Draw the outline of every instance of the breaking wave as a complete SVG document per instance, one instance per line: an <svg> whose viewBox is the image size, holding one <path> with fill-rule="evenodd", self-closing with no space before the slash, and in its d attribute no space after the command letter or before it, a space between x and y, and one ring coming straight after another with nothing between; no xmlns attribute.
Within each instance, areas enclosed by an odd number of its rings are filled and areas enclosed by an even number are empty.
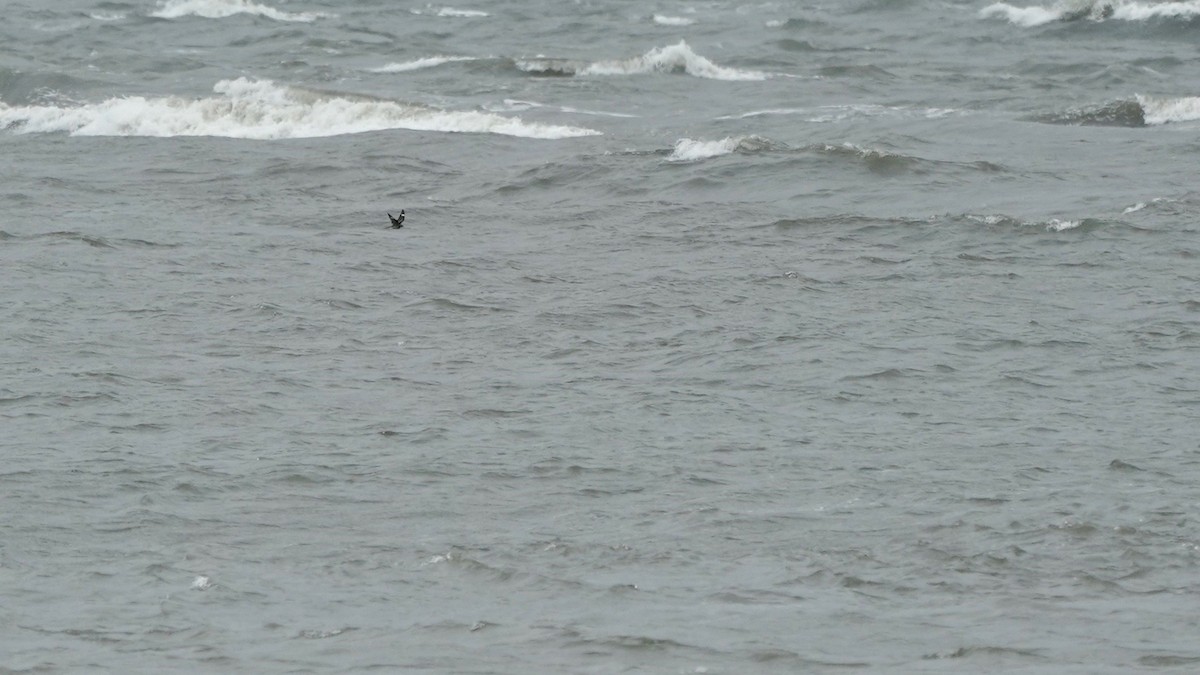
<svg viewBox="0 0 1200 675"><path fill-rule="evenodd" d="M1146 124L1153 125L1200 120L1200 97L1164 98L1138 95L1135 100L1142 108Z"/></svg>
<svg viewBox="0 0 1200 675"><path fill-rule="evenodd" d="M667 26L678 27L689 26L695 24L695 20L691 18L668 16L656 14L652 16L655 24Z"/></svg>
<svg viewBox="0 0 1200 675"><path fill-rule="evenodd" d="M1014 24L1029 27L1038 26L1053 22L1082 20L1101 21L1110 20L1141 21L1160 18L1174 18L1191 19L1200 16L1200 0L1179 0L1163 2L1138 2L1127 0L1062 0L1050 7L1031 6L1019 7L1003 2L996 2L980 10L980 16L985 18L998 17L1003 18Z"/></svg>
<svg viewBox="0 0 1200 675"><path fill-rule="evenodd" d="M839 164L862 167L874 173L888 175L907 173L958 172L966 171L973 172L1000 173L1008 171L1005 166L985 161L964 162L930 159L847 143L839 144L814 144L798 147L758 135L748 135L723 138L718 140L700 140L685 138L678 140L667 156L667 162L695 162L732 154L787 153L794 155L813 155L830 159Z"/></svg>
<svg viewBox="0 0 1200 675"><path fill-rule="evenodd" d="M673 162L692 162L730 154L736 152L743 152L747 153L788 149L787 145L756 135L729 137L719 140L707 141L684 138L676 142L674 147L667 159Z"/></svg>
<svg viewBox="0 0 1200 675"><path fill-rule="evenodd" d="M694 52L684 40L675 45L655 48L640 56L622 60L587 63L559 59L537 58L519 60L514 63L519 69L533 74L551 76L574 76L578 75L607 76L635 75L653 73L682 73L701 78L734 81L753 81L764 80L771 76L767 73L723 67Z"/></svg>
<svg viewBox="0 0 1200 675"><path fill-rule="evenodd" d="M1035 121L1053 124L1091 126L1141 127L1200 120L1200 97L1155 97L1138 95L1131 99L1125 99L1094 106L1068 110L1034 117Z"/></svg>
<svg viewBox="0 0 1200 675"><path fill-rule="evenodd" d="M489 17L488 12L477 10L459 9L448 7L443 7L437 11L436 15L440 17L469 18Z"/></svg>
<svg viewBox="0 0 1200 675"><path fill-rule="evenodd" d="M434 67L453 62L469 61L478 60L474 57L458 56L432 56L405 62L395 62L376 68L369 69L369 72L384 73L392 73L405 72Z"/></svg>
<svg viewBox="0 0 1200 675"><path fill-rule="evenodd" d="M558 139L600 134L587 128L530 123L488 112L443 110L354 95L327 93L280 85L268 80L237 79L219 81L214 87L215 96L198 99L171 97L148 98L137 96L112 98L96 104L12 106L0 103L0 127L16 133L46 133L65 132L72 135L172 137L177 136L212 136L252 139L276 139L322 137L391 129L472 133L488 133L540 139Z"/></svg>
<svg viewBox="0 0 1200 675"><path fill-rule="evenodd" d="M286 12L247 0L161 0L158 9L149 15L154 17L172 19L188 16L196 16L206 18L223 18L239 14L248 14L261 16L279 21L300 22L312 22L320 18L327 18L335 15L318 12L306 12L296 13Z"/></svg>
<svg viewBox="0 0 1200 675"><path fill-rule="evenodd" d="M1008 227L1018 229L1036 228L1051 232L1061 232L1079 229L1090 230L1105 226L1106 222L1098 219L1087 218L1076 220L1067 220L1055 218L1034 221L1024 220L1004 215L985 215L965 214L961 218L967 222L994 227Z"/></svg>

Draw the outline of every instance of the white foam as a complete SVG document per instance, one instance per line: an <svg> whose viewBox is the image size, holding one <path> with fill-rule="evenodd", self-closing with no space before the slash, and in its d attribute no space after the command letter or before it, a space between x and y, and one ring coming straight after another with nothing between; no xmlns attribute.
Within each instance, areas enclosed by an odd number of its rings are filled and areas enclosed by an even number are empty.
<svg viewBox="0 0 1200 675"><path fill-rule="evenodd" d="M804 115L807 122L820 123L836 123L851 119L866 117L887 116L910 118L938 119L962 113L962 110L941 108L909 108L894 106L885 106L869 104L820 106L815 108L780 108L757 110L731 115L718 116L717 120L747 119L756 117L771 116Z"/></svg>
<svg viewBox="0 0 1200 675"><path fill-rule="evenodd" d="M1180 122L1200 120L1200 97L1164 98L1137 95L1136 99L1143 111L1144 118L1147 125L1159 125L1174 122Z"/></svg>
<svg viewBox="0 0 1200 675"><path fill-rule="evenodd" d="M685 41L680 41L679 44L653 49L641 56L619 61L596 62L580 70L578 74L589 75L625 75L682 70L690 75L703 78L722 80L763 80L769 77L766 73L733 69L719 66L692 51Z"/></svg>
<svg viewBox="0 0 1200 675"><path fill-rule="evenodd" d="M1170 204L1177 203L1177 199L1161 198L1152 198L1149 202L1139 202L1124 209L1122 213L1124 215L1132 214L1150 207L1151 205Z"/></svg>
<svg viewBox="0 0 1200 675"><path fill-rule="evenodd" d="M497 134L540 139L557 139L600 134L594 130L576 127L527 123L517 118L476 111L449 111L362 97L320 93L276 84L270 80L240 79L219 81L214 87L215 96L198 99L174 97L147 98L138 96L112 98L99 103L73 106L8 106L0 102L0 129L7 128L17 133L43 133L64 132L74 135L175 137L180 136L214 136L251 139L277 139L319 137L392 129Z"/></svg>
<svg viewBox="0 0 1200 675"><path fill-rule="evenodd" d="M193 581L190 588L194 590L206 590L212 587L213 583L210 577L204 576L197 576Z"/></svg>
<svg viewBox="0 0 1200 675"><path fill-rule="evenodd" d="M548 106L538 102L510 99L504 99L503 103L493 104L484 104L484 109L493 112L517 112L537 108L545 108L554 109L564 113L597 116L624 118L637 118L637 115L623 113L583 109L579 109L568 106Z"/></svg>
<svg viewBox="0 0 1200 675"><path fill-rule="evenodd" d="M1046 223L1046 231L1060 232L1077 228L1081 226L1083 221L1073 220L1066 220L1052 219Z"/></svg>
<svg viewBox="0 0 1200 675"><path fill-rule="evenodd" d="M434 67L447 63L456 62L478 60L474 57L458 56L433 56L418 59L406 62L395 62L376 68L369 69L370 72L383 73L394 73L405 72Z"/></svg>
<svg viewBox="0 0 1200 675"><path fill-rule="evenodd" d="M676 142L668 161L681 162L695 161L730 154L736 151L740 139L731 137L713 141L704 141L685 138Z"/></svg>
<svg viewBox="0 0 1200 675"><path fill-rule="evenodd" d="M1124 0L1061 0L1052 7L1017 7L1004 2L993 3L980 11L982 17L1001 17L1016 25L1032 27L1070 18L1077 19L1085 18L1095 21L1114 20L1141 21L1157 18L1188 18L1200 16L1200 0L1180 0L1147 3Z"/></svg>
<svg viewBox="0 0 1200 675"><path fill-rule="evenodd" d="M788 108L778 108L774 109L769 109L752 111L735 115L729 115L719 116L714 119L720 120L745 119L764 116L790 115L808 113L810 109Z"/></svg>
<svg viewBox="0 0 1200 675"><path fill-rule="evenodd" d="M149 15L154 17L172 19L188 16L197 16L205 18L223 18L243 13L262 16L279 21L300 22L312 22L320 18L327 18L334 15L318 12L290 13L246 0L160 0L159 9Z"/></svg>
<svg viewBox="0 0 1200 675"><path fill-rule="evenodd" d="M563 106L558 109L564 113L619 118L637 118L638 116L633 114L583 109L579 109L567 106Z"/></svg>
<svg viewBox="0 0 1200 675"><path fill-rule="evenodd" d="M450 7L443 7L436 12L436 16L442 17L465 18L471 18L488 17L489 15L486 11L463 9L458 9Z"/></svg>
<svg viewBox="0 0 1200 675"><path fill-rule="evenodd" d="M1026 221L1003 215L989 215L983 216L979 215L965 214L966 219L989 226L1005 226L1025 228L1032 227L1040 227L1052 232L1062 232L1078 228L1084 224L1084 220L1068 220L1052 219L1045 221Z"/></svg>
<svg viewBox="0 0 1200 675"><path fill-rule="evenodd" d="M696 20L684 17L675 17L656 14L652 16L654 23L666 26L680 27L693 25Z"/></svg>
<svg viewBox="0 0 1200 675"><path fill-rule="evenodd" d="M1014 24L1029 27L1038 26L1058 20L1064 15L1061 9L1047 9L1040 7L1016 7L1003 2L998 2L983 8L980 12L980 17L987 18L999 16Z"/></svg>
<svg viewBox="0 0 1200 675"><path fill-rule="evenodd" d="M542 103L513 99L505 99L499 103L486 103L481 106L484 110L491 112L517 112L546 107Z"/></svg>
<svg viewBox="0 0 1200 675"><path fill-rule="evenodd" d="M1112 18L1127 20L1145 20L1155 18L1187 18L1200 16L1200 1L1183 1L1152 3L1126 2L1117 3L1114 9Z"/></svg>
<svg viewBox="0 0 1200 675"><path fill-rule="evenodd" d="M502 103L498 104L487 104L483 106L486 110L496 112L516 112L545 107L543 104L537 102L513 99L504 99Z"/></svg>
<svg viewBox="0 0 1200 675"><path fill-rule="evenodd" d="M684 138L677 141L666 161L677 162L692 162L727 155L741 150L749 152L774 148L780 145L760 136L750 135L751 136L728 137L718 140L707 141Z"/></svg>

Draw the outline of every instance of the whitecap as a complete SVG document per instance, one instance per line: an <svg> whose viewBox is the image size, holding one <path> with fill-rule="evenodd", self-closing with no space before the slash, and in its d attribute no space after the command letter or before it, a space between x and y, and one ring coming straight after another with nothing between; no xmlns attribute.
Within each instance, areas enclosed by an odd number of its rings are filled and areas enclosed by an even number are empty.
<svg viewBox="0 0 1200 675"><path fill-rule="evenodd" d="M1138 21L1156 18L1190 18L1200 16L1200 1L1177 1L1171 2L1150 3L1128 2L1117 3L1113 8L1112 18L1117 19Z"/></svg>
<svg viewBox="0 0 1200 675"><path fill-rule="evenodd" d="M188 16L196 16L206 18L223 18L243 13L262 16L279 21L300 22L312 22L319 18L327 18L334 15L317 12L290 13L246 0L160 0L159 9L149 15L154 17L172 19Z"/></svg>
<svg viewBox="0 0 1200 675"><path fill-rule="evenodd" d="M579 109L567 106L563 106L558 109L563 113L608 117L633 119L638 117L638 115L617 112L583 109Z"/></svg>
<svg viewBox="0 0 1200 675"><path fill-rule="evenodd" d="M1052 219L1044 221L1027 221L1004 215L981 215L965 214L964 217L968 220L990 226L1001 226L1021 228L1039 227L1052 232L1062 232L1078 228L1085 224L1085 220L1074 220Z"/></svg>
<svg viewBox="0 0 1200 675"><path fill-rule="evenodd" d="M1034 27L1062 19L1063 13L1061 9L1048 9L1040 7L1016 7L1003 2L998 2L984 8L979 12L982 18L999 17L1005 18L1011 23L1027 27Z"/></svg>
<svg viewBox="0 0 1200 675"><path fill-rule="evenodd" d="M1094 21L1116 20L1141 21L1158 18L1191 18L1200 16L1200 0L1179 0L1147 3L1122 0L1063 0L1050 7L1031 6L1027 7L1017 7L1004 2L993 3L980 11L980 17L1003 17L1013 24L1029 27L1039 26L1056 21L1086 19Z"/></svg>
<svg viewBox="0 0 1200 675"><path fill-rule="evenodd" d="M475 57L459 56L432 56L405 62L395 62L376 68L369 69L369 72L384 73L394 73L405 72L434 67L448 63L477 60Z"/></svg>
<svg viewBox="0 0 1200 675"><path fill-rule="evenodd" d="M519 112L537 108L546 107L542 104L537 102L513 99L504 99L502 103L498 104L487 104L482 107L486 110L493 112Z"/></svg>
<svg viewBox="0 0 1200 675"><path fill-rule="evenodd" d="M210 577L200 575L196 577L193 581L190 587L193 590L201 590L199 591L207 590L213 586L213 583Z"/></svg>
<svg viewBox="0 0 1200 675"><path fill-rule="evenodd" d="M1070 220L1050 219L1045 225L1047 231L1060 232L1077 228L1081 226L1084 221L1078 220Z"/></svg>
<svg viewBox="0 0 1200 675"><path fill-rule="evenodd" d="M695 161L730 154L736 150L739 142L738 138L729 137L713 141L704 141L685 138L676 142L673 150L667 161L682 162Z"/></svg>
<svg viewBox="0 0 1200 675"><path fill-rule="evenodd" d="M1200 97L1163 98L1137 95L1136 100L1141 107L1144 115L1145 125L1159 125L1174 122L1180 122L1200 120Z"/></svg>
<svg viewBox="0 0 1200 675"><path fill-rule="evenodd" d="M703 78L722 80L767 80L768 74L756 71L748 71L718 66L706 58L695 53L683 40L679 44L663 47L657 47L641 56L618 61L606 61L593 63L578 71L581 75L602 75L606 76L640 74L659 72L683 71L690 75Z"/></svg>
<svg viewBox="0 0 1200 675"><path fill-rule="evenodd" d="M654 23L665 26L680 27L694 25L696 20L684 17L677 17L654 14L653 19Z"/></svg>
<svg viewBox="0 0 1200 675"><path fill-rule="evenodd" d="M477 111L450 111L359 96L324 93L276 84L270 80L240 79L219 81L214 87L215 96L198 99L132 96L112 98L99 103L71 106L9 106L0 102L0 128L19 133L65 133L84 136L213 136L263 140L318 137L394 129L447 132L486 133L541 139L559 139L600 134L594 130L577 127L529 123L518 118Z"/></svg>
<svg viewBox="0 0 1200 675"><path fill-rule="evenodd" d="M736 152L753 152L778 148L783 146L768 139L757 135L729 137L718 140L698 140L687 138L678 140L667 160L673 162L692 162L730 154Z"/></svg>
<svg viewBox="0 0 1200 675"><path fill-rule="evenodd" d="M442 17L465 18L471 18L488 17L489 13L480 10L460 9L449 7L443 7L436 12L436 16Z"/></svg>

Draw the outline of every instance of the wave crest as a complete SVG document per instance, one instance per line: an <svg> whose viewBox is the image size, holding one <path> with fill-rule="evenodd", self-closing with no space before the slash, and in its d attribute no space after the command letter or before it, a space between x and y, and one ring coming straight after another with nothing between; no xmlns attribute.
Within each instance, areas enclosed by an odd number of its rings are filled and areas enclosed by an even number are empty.
<svg viewBox="0 0 1200 675"><path fill-rule="evenodd" d="M707 141L684 138L677 141L667 160L674 162L693 162L738 152L748 153L787 149L785 145L757 135L730 137L718 140Z"/></svg>
<svg viewBox="0 0 1200 675"><path fill-rule="evenodd" d="M1163 98L1138 95L1134 98L1143 111L1144 118L1146 125L1156 125L1174 122L1182 122L1200 120L1200 97Z"/></svg>
<svg viewBox="0 0 1200 675"><path fill-rule="evenodd" d="M693 51L683 40L677 44L664 47L657 47L640 56L622 60L585 63L559 59L538 58L517 60L515 65L525 72L548 76L572 76L576 75L613 76L680 72L700 78L732 81L758 81L767 79L769 74L757 71L742 70L720 66Z"/></svg>
<svg viewBox="0 0 1200 675"><path fill-rule="evenodd" d="M1200 17L1200 0L1178 0L1163 2L1138 2L1130 0L1062 0L1051 7L1017 7L1004 2L996 2L982 9L979 15L984 18L997 17L1003 18L1014 24L1029 27L1034 27L1057 21L1072 21L1081 20L1102 21L1109 20L1142 21L1160 18L1176 18L1189 19Z"/></svg>
<svg viewBox="0 0 1200 675"><path fill-rule="evenodd" d="M1137 95L1130 99L1124 99L1103 104L1037 116L1032 119L1042 123L1088 126L1140 127L1161 125L1170 123L1200 120L1200 97L1157 97Z"/></svg>
<svg viewBox="0 0 1200 675"><path fill-rule="evenodd" d="M653 17L653 22L659 25L677 27L689 26L695 24L695 20L690 18L670 16L655 14Z"/></svg>
<svg viewBox="0 0 1200 675"><path fill-rule="evenodd" d="M685 72L690 75L707 79L730 80L767 80L767 74L756 71L746 71L718 66L706 58L694 52L682 39L678 44L665 47L655 48L641 56L619 61L597 62L584 69L581 74L596 75L621 75L657 72Z"/></svg>
<svg viewBox="0 0 1200 675"><path fill-rule="evenodd" d="M376 68L369 69L369 72L382 73L392 73L405 72L434 67L453 62L469 61L478 60L474 57L460 56L432 56L405 62L395 62Z"/></svg>
<svg viewBox="0 0 1200 675"><path fill-rule="evenodd" d="M487 112L467 111L447 111L354 95L325 93L280 85L268 80L237 79L220 81L213 87L216 96L198 99L174 97L147 98L138 96L112 98L99 103L73 106L8 106L0 102L0 127L19 133L42 133L65 132L75 135L171 137L178 136L214 136L264 140L319 137L393 129L473 133L488 133L540 139L557 139L600 134L587 128L532 123Z"/></svg>
<svg viewBox="0 0 1200 675"><path fill-rule="evenodd" d="M327 18L334 15L318 12L290 13L246 0L160 0L159 8L149 15L158 18L174 19L189 16L196 16L206 18L223 18L242 13L261 16L279 21L298 22L312 22L320 18Z"/></svg>

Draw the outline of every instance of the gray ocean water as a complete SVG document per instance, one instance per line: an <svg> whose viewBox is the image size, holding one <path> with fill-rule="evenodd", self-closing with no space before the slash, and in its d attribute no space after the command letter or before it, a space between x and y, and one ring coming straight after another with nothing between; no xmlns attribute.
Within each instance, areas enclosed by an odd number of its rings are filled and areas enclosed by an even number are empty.
<svg viewBox="0 0 1200 675"><path fill-rule="evenodd" d="M184 0L0 2L0 673L1120 673L1200 671L1200 67L1200 2L903 0L761 2L469 0L449 5L363 0Z"/></svg>

